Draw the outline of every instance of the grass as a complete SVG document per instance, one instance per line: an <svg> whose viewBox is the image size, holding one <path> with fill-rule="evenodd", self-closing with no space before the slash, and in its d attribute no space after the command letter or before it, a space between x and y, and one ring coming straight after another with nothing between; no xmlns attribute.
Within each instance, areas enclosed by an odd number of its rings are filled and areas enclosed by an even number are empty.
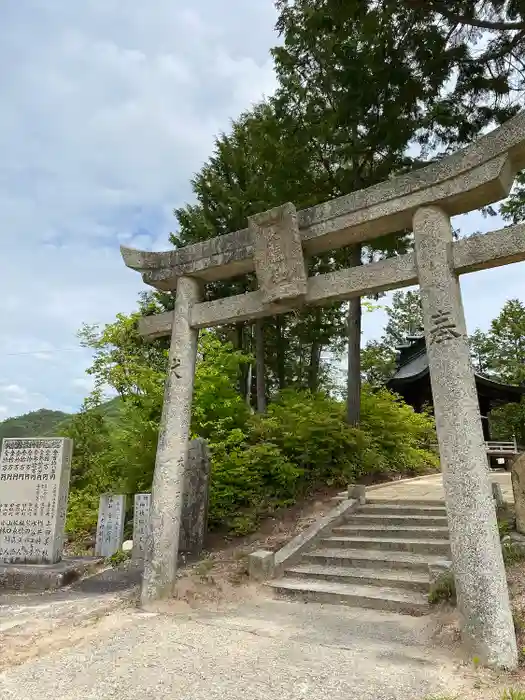
<svg viewBox="0 0 525 700"><path fill-rule="evenodd" d="M430 604L437 604L443 601L448 601L455 602L456 596L455 582L453 573L450 570L440 575L430 590L428 598Z"/></svg>

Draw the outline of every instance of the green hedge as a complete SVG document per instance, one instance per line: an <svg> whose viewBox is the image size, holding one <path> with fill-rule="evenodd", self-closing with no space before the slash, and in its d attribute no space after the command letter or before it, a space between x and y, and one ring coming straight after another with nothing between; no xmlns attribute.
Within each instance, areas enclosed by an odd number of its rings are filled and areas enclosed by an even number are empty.
<svg viewBox="0 0 525 700"><path fill-rule="evenodd" d="M428 472L438 468L438 459L428 448L433 439L433 422L426 414L417 414L387 391L373 392L364 387L362 403L362 422L360 428L350 428L344 421L344 404L323 394L312 395L306 392L285 391L269 407L266 415L250 417L244 430L233 431L228 441L210 445L212 452L212 471L209 520L211 528L225 528L237 534L244 534L254 529L259 519L291 504L321 486L344 486L352 481L373 481Z"/></svg>

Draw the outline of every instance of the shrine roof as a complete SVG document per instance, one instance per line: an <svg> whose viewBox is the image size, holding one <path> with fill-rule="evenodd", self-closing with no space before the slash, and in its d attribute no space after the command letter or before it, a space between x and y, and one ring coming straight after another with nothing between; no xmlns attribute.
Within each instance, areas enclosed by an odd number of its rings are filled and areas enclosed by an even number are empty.
<svg viewBox="0 0 525 700"><path fill-rule="evenodd" d="M411 342L400 346L400 352L396 371L387 384L388 388L395 391L402 386L419 382L423 380L429 381L429 364L424 337L411 337ZM519 401L520 397L525 395L525 386L518 386L501 382L484 376L475 372L475 379L478 392L483 394L494 400Z"/></svg>

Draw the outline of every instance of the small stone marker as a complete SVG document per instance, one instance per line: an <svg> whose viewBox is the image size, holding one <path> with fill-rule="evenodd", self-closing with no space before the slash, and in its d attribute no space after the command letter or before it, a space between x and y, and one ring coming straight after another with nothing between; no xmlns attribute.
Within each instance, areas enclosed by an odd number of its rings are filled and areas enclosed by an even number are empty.
<svg viewBox="0 0 525 700"><path fill-rule="evenodd" d="M52 564L60 561L62 555L73 442L68 438L36 438L26 439L4 438L0 459L0 564Z"/></svg>
<svg viewBox="0 0 525 700"><path fill-rule="evenodd" d="M208 449L206 441L201 438L196 438L189 443L188 454L184 477L184 490L179 537L179 551L182 553L198 555L202 551L207 530L209 487L210 462Z"/></svg>
<svg viewBox="0 0 525 700"><path fill-rule="evenodd" d="M115 494L104 494L100 498L95 551L96 556L110 557L122 548L123 536L125 512L125 506L126 496Z"/></svg>
<svg viewBox="0 0 525 700"><path fill-rule="evenodd" d="M525 535L525 454L522 454L513 461L511 469L511 476L514 499L516 520L516 529L520 534Z"/></svg>
<svg viewBox="0 0 525 700"><path fill-rule="evenodd" d="M138 560L144 560L146 543L148 532L150 516L151 494L147 493L135 494L134 501L133 539L132 558Z"/></svg>

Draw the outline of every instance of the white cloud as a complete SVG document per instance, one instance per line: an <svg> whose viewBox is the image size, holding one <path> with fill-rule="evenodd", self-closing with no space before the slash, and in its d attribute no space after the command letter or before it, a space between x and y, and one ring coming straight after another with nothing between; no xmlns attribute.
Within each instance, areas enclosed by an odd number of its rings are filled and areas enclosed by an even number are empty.
<svg viewBox="0 0 525 700"><path fill-rule="evenodd" d="M175 226L171 210L191 198L190 179L210 153L214 137L253 102L274 89L275 81L268 49L278 41L273 31L275 12L271 0L195 0L159 0L151 5L139 0L96 0L73 3L67 0L3 0L0 30L0 58L3 69L0 84L0 213L2 236L0 314L0 386L18 385L26 388L24 411L44 406L71 411L79 406L88 384L83 375L91 356L77 345L76 332L82 323L110 322L117 312L129 312L135 307L137 292L144 288L138 275L125 268L118 251L120 242L156 250L168 246L168 232ZM523 267L474 275L463 283L469 325L478 325L494 315L505 296L523 295ZM21 413L21 396L0 392L0 414L9 415ZM372 335L381 332L377 318L364 323Z"/></svg>
<svg viewBox="0 0 525 700"><path fill-rule="evenodd" d="M88 0L74 6L66 0L3 2L0 30L0 56L4 70L0 87L0 218L2 222L0 357L0 381L6 386L22 383L27 389L22 408L22 396L0 392L6 415L45 406L67 410L78 406L89 384L82 376L90 355L79 347L75 335L82 322L109 322L118 311L127 312L135 307L137 292L143 288L140 277L124 267L118 248L120 242L154 249L168 247L168 233L174 226L171 210L191 197L189 179L211 152L214 136L245 108L275 87L268 48L275 43L273 5L265 0L226 0L219 5L211 0L199 0L195 3L160 0L150 7L140 0L128 0L124 11L117 0Z"/></svg>
<svg viewBox="0 0 525 700"><path fill-rule="evenodd" d="M72 380L71 385L76 389L80 389L85 392L91 391L93 387L93 378L89 376L79 377Z"/></svg>

